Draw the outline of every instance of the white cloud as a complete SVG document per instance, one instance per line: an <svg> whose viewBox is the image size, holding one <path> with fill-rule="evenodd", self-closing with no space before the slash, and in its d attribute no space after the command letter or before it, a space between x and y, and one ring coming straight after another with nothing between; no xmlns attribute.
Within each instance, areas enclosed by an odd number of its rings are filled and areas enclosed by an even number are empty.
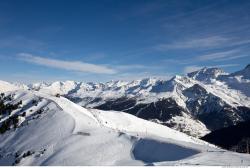
<svg viewBox="0 0 250 168"><path fill-rule="evenodd" d="M25 53L21 53L17 55L19 56L19 58L23 61L31 63L45 66L55 68L67 70L82 72L94 73L99 74L113 74L117 72L113 69L106 67L108 66L98 65L93 64L77 61L67 61L54 59L39 57L41 56L35 56L31 54Z"/></svg>

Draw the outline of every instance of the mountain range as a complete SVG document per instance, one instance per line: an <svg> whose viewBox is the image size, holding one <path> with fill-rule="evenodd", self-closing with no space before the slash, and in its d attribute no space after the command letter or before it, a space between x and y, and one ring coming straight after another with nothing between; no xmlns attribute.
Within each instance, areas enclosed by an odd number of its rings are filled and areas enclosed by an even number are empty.
<svg viewBox="0 0 250 168"><path fill-rule="evenodd" d="M0 165L15 165L19 166L28 165L58 165L56 166L82 165L169 165L250 165L249 155L228 151L199 139L180 132L158 123L141 119L134 115L114 110L106 111L90 108L86 108L79 105L64 97L73 94L77 87L73 87L68 93L61 96L58 91L65 91L67 88L65 83L59 82L49 85L43 88L34 88L23 85L14 85L7 82L0 81L0 88L2 93L0 95ZM156 94L159 98L150 100L164 103L169 106L174 105L179 106L178 99L171 99L163 98ZM183 80L183 77L176 77L166 83L171 86L176 80ZM58 90L47 89L52 87L57 88L55 84L61 84ZM156 79L154 89L162 92L164 87L158 90ZM96 107L101 105L100 101L96 101ZM114 92L110 91L110 96L112 97ZM72 84L78 84L74 82L65 82ZM192 128L198 125L188 125ZM138 96L132 98L137 101ZM185 119L192 122L192 118ZM202 124L198 119L196 123ZM179 118L177 112L175 118ZM148 84L144 84L146 89ZM143 94L147 94L146 90ZM78 103L83 102L82 99ZM171 94L176 94L176 91ZM186 116L179 117L185 118ZM146 102L146 100L140 100Z"/></svg>
<svg viewBox="0 0 250 168"><path fill-rule="evenodd" d="M60 94L77 104L86 108L93 108L103 110L111 110L122 111L136 116L140 118L155 122L169 127L195 137L200 137L205 135L211 131L234 125L240 122L245 121L250 119L250 64L243 69L233 73L227 73L218 68L203 68L183 76L176 75L169 80L162 80L155 78L148 78L140 80L129 81L112 81L105 83L97 83L89 82L89 83L70 81L63 82L59 81L52 83L38 83L27 85L18 85L20 87L45 93L52 95Z"/></svg>

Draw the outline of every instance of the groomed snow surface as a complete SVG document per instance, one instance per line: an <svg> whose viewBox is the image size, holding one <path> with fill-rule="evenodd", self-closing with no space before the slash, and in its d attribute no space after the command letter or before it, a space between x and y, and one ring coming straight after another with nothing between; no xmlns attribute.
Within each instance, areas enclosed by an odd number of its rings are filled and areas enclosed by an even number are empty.
<svg viewBox="0 0 250 168"><path fill-rule="evenodd" d="M23 109L29 112L22 120L19 128L10 130L5 133L0 135L0 165L12 165L15 161L17 157L22 159L15 165L58 165L62 166L67 165L250 165L250 159L249 155L230 152L218 148L205 142L156 123L144 120L123 112L109 111L103 111L90 109L86 109L74 103L63 97L57 97L34 91L26 91L21 90L12 92L15 96L15 101L23 100ZM37 118L32 117L35 112L43 108L43 113ZM39 99L38 104L32 107L29 102L33 99ZM31 155L24 157L19 157L28 151L31 151Z"/></svg>

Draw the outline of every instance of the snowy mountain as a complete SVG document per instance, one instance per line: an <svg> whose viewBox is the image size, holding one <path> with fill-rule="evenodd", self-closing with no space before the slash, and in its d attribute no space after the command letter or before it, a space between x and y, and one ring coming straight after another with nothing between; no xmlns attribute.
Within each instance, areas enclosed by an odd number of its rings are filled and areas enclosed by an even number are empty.
<svg viewBox="0 0 250 168"><path fill-rule="evenodd" d="M200 70L189 73L186 75L189 77L196 80L206 82L210 82L218 77L218 76L222 75L226 75L226 74L222 69L216 68L207 68L205 67Z"/></svg>
<svg viewBox="0 0 250 168"><path fill-rule="evenodd" d="M244 69L231 74L231 76L241 76L245 79L249 79L250 81L250 64L248 64Z"/></svg>
<svg viewBox="0 0 250 168"><path fill-rule="evenodd" d="M0 116L1 129L0 140L0 165L100 165L250 165L250 160L248 155L231 152L220 149L203 141L174 130L159 124L141 119L126 113L115 111L104 111L93 109L87 109L80 106L63 97L55 96L43 92L21 89L12 91L8 91L3 88L0 101L2 110Z"/></svg>
<svg viewBox="0 0 250 168"><path fill-rule="evenodd" d="M38 84L30 85L31 89L52 95L58 94L63 95L72 101L84 107L91 108L95 108L103 110L113 110L126 112L147 120L153 121L170 127L196 137L200 137L211 131L239 123L250 119L250 80L248 79L249 65L244 70L229 74L218 68L206 68L190 73L185 76L175 76L169 80L161 80L153 78L148 78L129 82L125 81L112 81L105 83L89 83L69 81L63 82L56 82L49 84Z"/></svg>
<svg viewBox="0 0 250 168"><path fill-rule="evenodd" d="M0 79L0 92L2 93L3 92L16 90L19 88L17 87L16 86L4 81L1 81Z"/></svg>

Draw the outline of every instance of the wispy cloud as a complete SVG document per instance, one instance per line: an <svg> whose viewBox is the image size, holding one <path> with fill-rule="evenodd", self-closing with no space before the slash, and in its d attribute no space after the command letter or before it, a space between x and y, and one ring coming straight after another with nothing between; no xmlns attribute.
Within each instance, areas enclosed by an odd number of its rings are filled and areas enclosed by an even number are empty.
<svg viewBox="0 0 250 168"><path fill-rule="evenodd" d="M20 60L34 64L36 64L54 68L62 69L67 70L80 72L84 72L100 74L113 74L117 72L115 70L108 67L107 66L99 65L92 64L78 61L67 61L55 59L41 57L39 56L35 56L31 54L27 53L20 53L18 55L20 59Z"/></svg>
<svg viewBox="0 0 250 168"><path fill-rule="evenodd" d="M189 65L195 63L203 63L207 61L212 62L222 62L232 60L236 60L241 58L250 57L250 55L249 55L247 50L239 49L239 48L237 49L228 50L224 51L214 52L207 54L195 56L185 59L178 58L166 59L162 61L165 63L170 64L185 65Z"/></svg>
<svg viewBox="0 0 250 168"><path fill-rule="evenodd" d="M113 65L114 68L120 71L132 71L136 70L145 71L160 70L165 68L165 66L153 65L149 65L133 64L129 64L127 65Z"/></svg>
<svg viewBox="0 0 250 168"><path fill-rule="evenodd" d="M228 3L228 1L213 1L195 8L174 13L173 15L169 15L165 16L165 20L164 29L168 36L168 40L172 37L177 38L190 38L190 36L194 37L200 37L206 35L208 36L213 35L219 35L225 37L235 37L241 40L245 39L249 39L249 26L250 28L249 19L249 9L250 5L249 1L243 1L240 3Z"/></svg>
<svg viewBox="0 0 250 168"><path fill-rule="evenodd" d="M228 67L233 67L241 65L239 64L219 64L221 65L216 65L212 67L221 67L219 68Z"/></svg>
<svg viewBox="0 0 250 168"><path fill-rule="evenodd" d="M237 53L239 51L237 50L231 50L227 51L219 52L203 55L196 57L196 59L200 61L205 61L212 60L221 59L226 57L231 56Z"/></svg>
<svg viewBox="0 0 250 168"><path fill-rule="evenodd" d="M115 66L116 68L117 69L122 70L126 70L141 69L147 69L147 66L138 64L132 64L130 65L119 65Z"/></svg>
<svg viewBox="0 0 250 168"><path fill-rule="evenodd" d="M171 64L186 65L194 62L192 61L194 60L188 59L177 59L171 58L173 59L165 59L161 61L164 62L166 64Z"/></svg>
<svg viewBox="0 0 250 168"><path fill-rule="evenodd" d="M215 47L219 45L223 44L229 41L229 39L223 37L217 36L213 36L211 37L201 38L185 40L186 41L179 41L167 44L160 44L154 47L157 49L160 50L180 49L185 49L202 48L208 48Z"/></svg>
<svg viewBox="0 0 250 168"><path fill-rule="evenodd" d="M233 60L246 57L249 57L249 55L243 55L245 54L242 55L238 55L230 56L218 59L214 60L218 62L220 61L224 61Z"/></svg>
<svg viewBox="0 0 250 168"><path fill-rule="evenodd" d="M209 54L199 56L198 55L195 59L199 61L215 61L219 62L220 61L230 60L246 57L250 55L243 54L240 52L243 52L237 49L235 49L233 50L225 51L221 52L217 52Z"/></svg>
<svg viewBox="0 0 250 168"><path fill-rule="evenodd" d="M162 51L167 50L186 49L214 49L224 47L229 47L233 46L244 45L250 43L250 40L243 40L232 38L228 38L220 36L208 36L210 37L200 38L196 38L188 39L181 41L176 41L171 43L163 44L159 44L154 47L157 50Z"/></svg>

